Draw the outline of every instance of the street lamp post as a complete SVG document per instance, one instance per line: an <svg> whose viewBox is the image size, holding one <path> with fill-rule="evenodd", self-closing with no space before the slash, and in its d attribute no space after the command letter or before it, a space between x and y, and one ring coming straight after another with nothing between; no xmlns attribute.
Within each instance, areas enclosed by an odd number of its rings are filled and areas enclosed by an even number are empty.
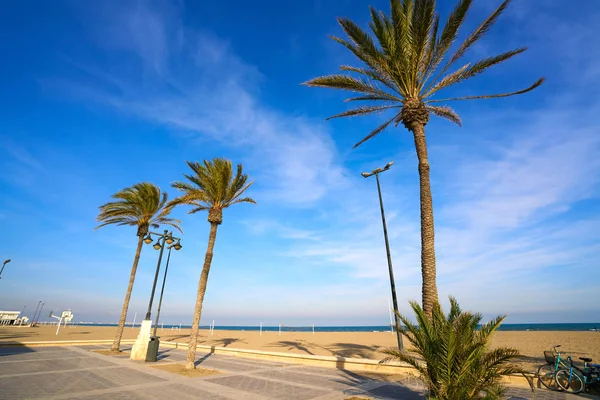
<svg viewBox="0 0 600 400"><path fill-rule="evenodd" d="M383 204L379 178L379 173L386 171L393 165L393 162L389 162L384 168L378 168L369 173L370 172L364 172L360 174L365 178L375 175L376 178L381 214L386 250L390 281L396 328L397 341L399 350L404 350L401 333L399 332L400 323L398 315L398 309L394 278L392 264L391 256L388 238Z"/></svg>
<svg viewBox="0 0 600 400"><path fill-rule="evenodd" d="M159 273L162 257L164 250L164 248L167 238L168 231L165 229L164 234L160 235L153 247L157 250L161 249L160 250L159 256L156 269L153 285L149 302L148 308L145 319L150 321L151 317L151 310ZM144 239L147 244L151 243L152 239L150 234ZM162 244L160 243L162 238ZM172 237L169 239L172 240Z"/></svg>
<svg viewBox="0 0 600 400"><path fill-rule="evenodd" d="M46 303L42 302L38 315L35 322L37 324L39 321L39 319L41 315L41 313L45 304Z"/></svg>
<svg viewBox="0 0 600 400"><path fill-rule="evenodd" d="M156 327L154 331L154 336L150 336L152 326L151 315L151 311L154 297L163 254L164 250L165 244L171 244L177 239L177 243L173 247L177 246L176 250L181 249L180 238L173 237L172 233L165 230L163 234L153 232L149 232L144 239L144 243L149 244L153 242L152 235L159 236L156 242L153 246L155 250L160 250L153 284L147 312L145 318L142 322L137 340L132 349L130 358L134 360L156 361L156 357L158 349L158 341L156 337Z"/></svg>
<svg viewBox="0 0 600 400"><path fill-rule="evenodd" d="M12 261L10 260L12 259L9 259L5 260L1 269L0 270L0 278L1 280L1 275L4 269L6 264Z"/></svg>
<svg viewBox="0 0 600 400"><path fill-rule="evenodd" d="M43 301L39 301L33 316L31 321L30 326L33 326L35 321L35 317L37 314L39 308L42 302Z"/></svg>
<svg viewBox="0 0 600 400"><path fill-rule="evenodd" d="M169 250L166 264L165 269L162 285L158 306L155 324L154 328L153 337L156 337L157 329L158 324L161 310L162 302L165 286L168 270L171 251L173 247L178 252L182 247L179 241L178 242L168 247L168 251Z"/></svg>

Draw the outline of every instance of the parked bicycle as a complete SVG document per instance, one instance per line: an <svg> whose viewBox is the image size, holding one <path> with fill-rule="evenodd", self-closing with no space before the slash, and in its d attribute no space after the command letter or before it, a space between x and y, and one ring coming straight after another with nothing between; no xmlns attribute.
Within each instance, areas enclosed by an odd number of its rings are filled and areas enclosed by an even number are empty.
<svg viewBox="0 0 600 400"><path fill-rule="evenodd" d="M578 368L573 362L570 356L567 359L568 369L561 369L557 371L555 377L557 385L563 390L568 390L574 393L580 393L585 390L587 393L592 386L599 390L600 390L600 364L591 364L592 359L583 357L578 358L584 362L584 368L582 369Z"/></svg>
<svg viewBox="0 0 600 400"><path fill-rule="evenodd" d="M537 372L538 380L547 388L554 391L559 391L563 389L558 384L556 378L557 373L563 369L567 369L568 365L564 363L561 354L557 349L561 346L558 344L553 347L553 351L544 351L544 356L547 364L540 366Z"/></svg>

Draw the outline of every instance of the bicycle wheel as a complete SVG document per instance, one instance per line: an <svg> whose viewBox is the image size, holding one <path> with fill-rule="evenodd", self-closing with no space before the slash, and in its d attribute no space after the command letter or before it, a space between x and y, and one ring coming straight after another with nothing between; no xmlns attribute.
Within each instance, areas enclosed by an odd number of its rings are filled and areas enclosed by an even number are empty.
<svg viewBox="0 0 600 400"><path fill-rule="evenodd" d="M556 373L556 381L558 385L564 390L568 390L576 394L581 392L585 389L585 385L582 379L578 374L574 372L572 373L568 370L561 370Z"/></svg>
<svg viewBox="0 0 600 400"><path fill-rule="evenodd" d="M558 385L555 378L556 370L556 366L548 364L547 365L543 365L537 370L538 381L544 385L547 388L554 391L558 391L562 390Z"/></svg>

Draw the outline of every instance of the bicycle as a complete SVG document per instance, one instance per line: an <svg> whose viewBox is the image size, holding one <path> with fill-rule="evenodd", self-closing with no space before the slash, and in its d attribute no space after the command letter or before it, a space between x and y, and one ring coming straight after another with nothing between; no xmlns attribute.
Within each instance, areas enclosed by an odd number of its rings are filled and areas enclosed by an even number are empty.
<svg viewBox="0 0 600 400"><path fill-rule="evenodd" d="M578 358L584 362L584 368L581 369L574 365L571 356L567 357L568 365L568 369L562 369L556 372L555 378L558 385L561 389L570 391L575 394L580 393L585 390L587 393L592 385L599 389L600 389L600 364L591 364L592 358Z"/></svg>
<svg viewBox="0 0 600 400"><path fill-rule="evenodd" d="M537 372L538 380L540 382L547 388L553 391L559 391L563 390L558 384L556 380L556 375L561 369L566 367L559 351L556 349L562 346L560 345L555 345L552 352L550 351L544 351L544 356L547 364L540 366Z"/></svg>

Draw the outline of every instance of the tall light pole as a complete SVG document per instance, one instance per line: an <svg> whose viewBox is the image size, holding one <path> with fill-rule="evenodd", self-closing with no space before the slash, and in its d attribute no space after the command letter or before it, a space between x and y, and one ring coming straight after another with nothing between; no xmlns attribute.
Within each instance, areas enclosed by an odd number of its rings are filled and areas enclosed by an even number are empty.
<svg viewBox="0 0 600 400"><path fill-rule="evenodd" d="M33 327L35 321L35 317L42 302L43 301L39 301L33 316L31 321L30 326Z"/></svg>
<svg viewBox="0 0 600 400"><path fill-rule="evenodd" d="M4 269L6 264L12 261L10 260L12 259L9 259L5 260L1 269L0 270L0 278L1 280L1 275Z"/></svg>
<svg viewBox="0 0 600 400"><path fill-rule="evenodd" d="M37 324L39 321L39 319L41 315L41 313L45 304L46 303L42 302L38 315L35 322Z"/></svg>
<svg viewBox="0 0 600 400"><path fill-rule="evenodd" d="M398 309L394 278L392 264L391 256L388 238L383 204L380 186L379 177L378 178L379 173L386 171L393 165L393 162L389 162L385 167L376 169L371 172L364 172L360 174L365 178L375 175L376 179L381 213L387 258L391 289L394 312L396 327L396 332L399 351L404 349L401 334L399 331L400 323L398 316Z"/></svg>
<svg viewBox="0 0 600 400"><path fill-rule="evenodd" d="M166 264L165 269L162 285L158 306L155 324L154 328L153 337L156 337L157 328L159 321L160 314L162 302L165 286L168 270L171 251L173 247L178 252L182 247L178 239L178 242L168 247L169 250Z"/></svg>

